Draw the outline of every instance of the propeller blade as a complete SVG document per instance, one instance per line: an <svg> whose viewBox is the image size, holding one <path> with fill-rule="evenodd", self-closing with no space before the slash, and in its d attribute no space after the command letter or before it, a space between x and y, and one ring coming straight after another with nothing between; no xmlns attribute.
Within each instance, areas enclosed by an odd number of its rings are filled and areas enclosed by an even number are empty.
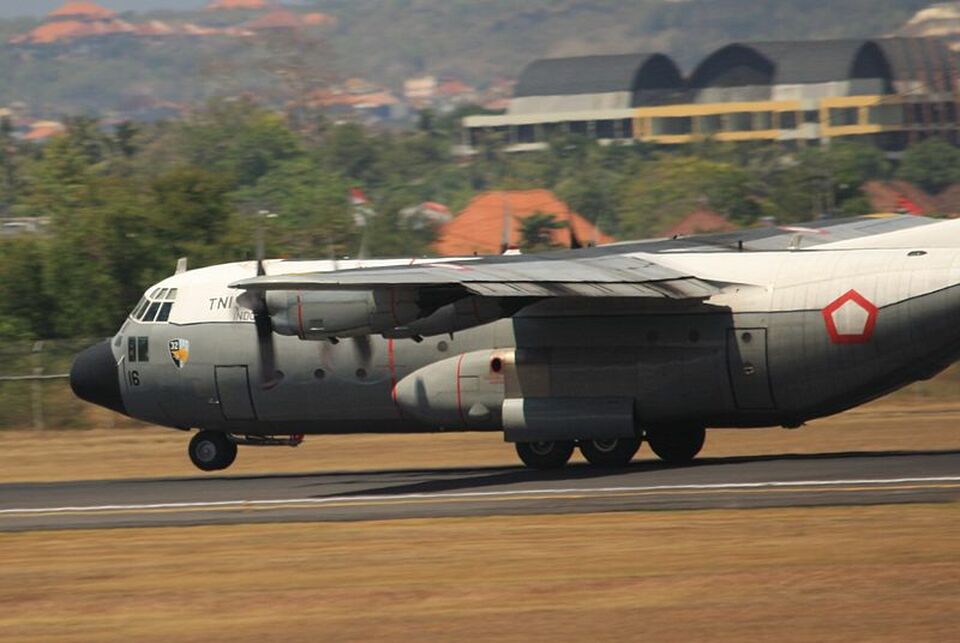
<svg viewBox="0 0 960 643"><path fill-rule="evenodd" d="M261 305L254 313L254 319L256 328L258 353L262 380L261 385L263 389L269 389L277 385L282 380L282 373L276 369L276 359L272 323L269 313L266 308L265 297Z"/></svg>
<svg viewBox="0 0 960 643"><path fill-rule="evenodd" d="M253 312L257 338L257 350L260 364L261 382L261 387L266 390L273 388L282 380L282 372L278 371L276 367L275 349L272 323L266 301L266 293L261 291L255 295L249 292L242 295L252 300L244 303L249 306ZM256 254L256 276L262 276L266 275L264 261L264 244L261 236L257 239Z"/></svg>

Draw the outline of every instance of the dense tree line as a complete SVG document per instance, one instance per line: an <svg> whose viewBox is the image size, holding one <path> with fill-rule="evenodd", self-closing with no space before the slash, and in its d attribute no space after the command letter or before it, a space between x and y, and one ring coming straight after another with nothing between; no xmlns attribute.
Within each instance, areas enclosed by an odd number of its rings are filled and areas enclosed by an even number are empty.
<svg viewBox="0 0 960 643"><path fill-rule="evenodd" d="M148 285L171 272L178 257L187 256L192 267L253 257L257 228L262 230L270 256L320 257L356 255L362 244L375 256L429 254L433 231L428 227L406 225L401 210L424 201L440 201L457 212L478 192L489 189L547 187L610 233L625 238L653 235L696 206L707 206L746 226L768 216L786 222L869 210L858 186L869 179L900 175L936 191L958 180L958 150L935 138L908 150L896 170L876 148L850 142L792 152L776 146L705 144L666 151L642 144L604 147L582 138L558 138L544 152L511 154L492 143L467 160L452 156L458 115L439 118L425 114L418 130L386 133L312 116L294 130L285 117L244 100L217 100L184 121L105 127L92 119L73 119L65 134L41 146L17 143L7 125L0 124L0 215L50 218L46 233L0 238L0 334L5 336L58 337L110 334ZM375 215L360 227L348 194L359 187L367 196ZM524 231L533 240L540 238L536 229Z"/></svg>

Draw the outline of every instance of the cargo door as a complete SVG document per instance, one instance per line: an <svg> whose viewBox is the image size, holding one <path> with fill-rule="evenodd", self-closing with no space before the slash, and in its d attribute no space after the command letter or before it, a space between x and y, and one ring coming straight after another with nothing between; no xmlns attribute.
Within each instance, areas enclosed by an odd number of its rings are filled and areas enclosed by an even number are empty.
<svg viewBox="0 0 960 643"><path fill-rule="evenodd" d="M255 420L256 416L254 410L249 383L248 370L246 365L238 366L215 366L215 372L216 386L222 414L226 420Z"/></svg>
<svg viewBox="0 0 960 643"><path fill-rule="evenodd" d="M771 390L767 359L767 340L765 328L737 328L728 330L727 341L727 353L728 367L734 400L737 408L743 410L769 410L775 408Z"/></svg>

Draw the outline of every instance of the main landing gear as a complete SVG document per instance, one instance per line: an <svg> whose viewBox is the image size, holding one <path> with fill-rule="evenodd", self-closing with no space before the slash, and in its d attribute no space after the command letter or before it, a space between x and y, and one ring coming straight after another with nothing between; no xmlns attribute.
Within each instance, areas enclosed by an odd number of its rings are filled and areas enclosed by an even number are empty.
<svg viewBox="0 0 960 643"><path fill-rule="evenodd" d="M287 446L296 447L303 442L303 434L283 436L234 435L219 431L205 430L200 430L191 440L188 447L188 455L195 466L204 471L216 471L228 468L236 459L238 445L257 446Z"/></svg>
<svg viewBox="0 0 960 643"><path fill-rule="evenodd" d="M542 470L558 469L567 464L575 448L579 448L585 459L594 466L612 468L626 466L633 459L641 444L641 437L612 439L569 441L549 441L516 443L516 449L520 458L527 467ZM674 426L647 429L644 434L654 453L667 463L676 465L689 464L702 448L705 440L705 429L701 427L683 427Z"/></svg>

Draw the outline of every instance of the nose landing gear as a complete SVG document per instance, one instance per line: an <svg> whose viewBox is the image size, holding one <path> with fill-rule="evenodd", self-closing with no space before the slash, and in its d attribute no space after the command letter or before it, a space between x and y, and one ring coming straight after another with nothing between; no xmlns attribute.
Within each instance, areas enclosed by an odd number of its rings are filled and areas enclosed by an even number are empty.
<svg viewBox="0 0 960 643"><path fill-rule="evenodd" d="M237 454L237 444L230 439L226 433L201 429L191 440L188 447L188 453L194 465L204 471L214 471L226 469L234 462Z"/></svg>
<svg viewBox="0 0 960 643"><path fill-rule="evenodd" d="M304 438L303 434L293 434L286 436L246 435L233 435L221 431L201 430L191 439L188 448L188 455L195 466L204 471L216 471L228 468L236 458L238 445L253 446L282 446L297 447L302 443Z"/></svg>

